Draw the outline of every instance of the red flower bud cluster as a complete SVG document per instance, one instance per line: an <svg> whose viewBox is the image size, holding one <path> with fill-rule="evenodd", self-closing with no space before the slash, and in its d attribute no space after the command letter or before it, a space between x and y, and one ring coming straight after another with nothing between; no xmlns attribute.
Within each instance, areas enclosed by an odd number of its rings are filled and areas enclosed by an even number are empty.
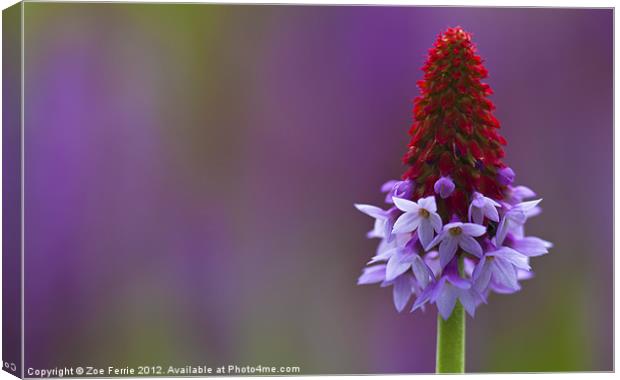
<svg viewBox="0 0 620 380"><path fill-rule="evenodd" d="M402 179L410 179L416 183L413 199L433 194L433 184L442 176L450 176L455 184L455 192L445 201L448 214L466 215L472 191L477 191L492 199L502 199L505 187L497 181L497 170L506 166L502 161L504 154L502 146L507 142L498 132L500 124L493 114L494 105L487 97L492 94L491 87L480 81L488 76L469 34L459 27L448 29L438 37L423 68L425 78L417 83L421 93L414 101L414 121L410 130L411 140L403 160L409 167Z"/></svg>

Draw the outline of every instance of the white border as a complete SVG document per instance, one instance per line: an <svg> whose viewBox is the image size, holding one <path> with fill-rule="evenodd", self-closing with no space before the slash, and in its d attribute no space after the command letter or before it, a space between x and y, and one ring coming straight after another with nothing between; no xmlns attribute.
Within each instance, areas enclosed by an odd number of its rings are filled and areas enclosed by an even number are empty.
<svg viewBox="0 0 620 380"><path fill-rule="evenodd" d="M617 2L613 1L590 0L586 2L572 1L553 1L549 0L531 1L524 1L504 0L500 2L494 1L460 1L454 0L434 1L428 0L423 2L403 0L377 0L373 1L363 0L342 0L338 1L322 0L315 0L310 3L298 0L289 0L281 3L292 4L341 5L373 5L386 6L393 5L426 6L458 6L491 7L549 7L572 8L615 8ZM21 63L22 67L21 84L21 119L20 123L21 133L20 139L21 149L21 245L22 255L21 259L22 281L21 287L22 311L22 374L25 365L24 348L24 239L24 193L25 185L24 166L24 118L25 114L24 95L24 8L22 4L21 11ZM526 377L529 379L548 378L559 379L583 379L584 373L557 373L555 374L470 374L467 378L486 378L490 375L495 379L517 379ZM619 211L615 199L617 193L620 186L616 170L620 167L619 159L614 150L614 236L620 236L620 227L615 221ZM619 293L619 286L615 278L620 260L614 258L614 369L618 360L618 352L615 348L617 338L615 326L617 319L615 296ZM615 125L615 110L620 106L616 92L617 88L615 74L615 69L618 59L615 43L618 39L618 33L614 24L614 127ZM138 0L129 2L142 3L214 3L214 2L159 0L142 1ZM277 3L258 0L245 0L241 1L221 0L216 3L272 4ZM381 375L372 377L381 378L415 376L416 379L431 379L436 375ZM297 376L289 378L318 378L326 380L335 380L343 376ZM614 373L587 373L588 377L602 378L613 377ZM13 0L0 0L0 6L3 10L17 2ZM0 370L0 380L15 378L9 374ZM614 130L614 149L618 144L618 135ZM108 2L106 1L85 1L65 0L64 2ZM616 240L614 237L614 253L617 252ZM368 376L346 376L360 379ZM454 375L442 375L452 379ZM0 19L0 42L1 40L1 17ZM28 0L28 2L35 2L40 0ZM0 301L0 315L2 310L2 305ZM2 107L0 94L0 112ZM0 136L0 154L2 149ZM281 377L264 377L268 378L283 378ZM2 232L0 228L0 242ZM3 181L0 177L0 186ZM2 267L0 262L0 272Z"/></svg>

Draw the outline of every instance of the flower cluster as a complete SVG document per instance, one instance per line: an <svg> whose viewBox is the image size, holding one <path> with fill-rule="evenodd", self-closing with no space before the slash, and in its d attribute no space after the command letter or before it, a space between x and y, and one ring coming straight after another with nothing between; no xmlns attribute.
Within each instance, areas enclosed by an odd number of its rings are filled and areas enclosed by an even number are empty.
<svg viewBox="0 0 620 380"><path fill-rule="evenodd" d="M388 181L380 188L386 195L387 209L369 205L355 204L357 209L375 219L374 227L367 237L381 239L376 254L369 262L357 284L380 284L384 287L393 285L393 300L397 310L402 311L414 295L412 311L434 303L443 319L448 318L458 300L472 317L478 304L486 303L489 293L513 293L521 289L518 281L532 277L529 258L547 253L552 244L539 238L525 235L524 226L527 220L540 212L539 200L530 200L536 193L524 186L513 186L515 172L503 163L505 139L498 134L499 123L492 113L494 106L487 98L492 92L489 86L480 81L488 75L471 41L471 35L460 28L450 28L438 37L423 68L425 75L418 85L422 94L414 100L414 117L409 148L403 160L409 167L400 181Z"/></svg>

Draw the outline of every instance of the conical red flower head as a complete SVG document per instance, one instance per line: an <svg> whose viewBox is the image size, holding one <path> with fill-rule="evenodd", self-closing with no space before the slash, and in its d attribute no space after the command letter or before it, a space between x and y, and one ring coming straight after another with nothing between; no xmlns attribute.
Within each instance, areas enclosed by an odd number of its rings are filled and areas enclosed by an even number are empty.
<svg viewBox="0 0 620 380"><path fill-rule="evenodd" d="M506 166L503 162L505 139L498 134L499 123L493 114L494 104L487 98L492 92L491 88L480 80L487 77L487 71L483 65L469 34L459 27L448 29L440 35L434 45L429 51L428 59L423 67L424 79L418 82L421 94L414 101L414 121L410 130L411 140L403 160L409 167L402 177L416 182L414 199L432 194L435 182L442 176L449 176L455 184L454 194L446 200L446 210L449 214L466 215L472 191L476 191L495 199L502 199L505 187L498 179L498 170Z"/></svg>

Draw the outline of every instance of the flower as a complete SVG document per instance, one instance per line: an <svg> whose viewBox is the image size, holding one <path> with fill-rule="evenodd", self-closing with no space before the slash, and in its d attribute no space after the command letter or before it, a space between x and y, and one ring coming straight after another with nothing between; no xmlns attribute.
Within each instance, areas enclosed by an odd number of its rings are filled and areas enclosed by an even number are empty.
<svg viewBox="0 0 620 380"><path fill-rule="evenodd" d="M440 179L435 182L434 187L435 194L439 194L442 199L449 197L455 189L455 185L449 176L445 177L443 175Z"/></svg>
<svg viewBox="0 0 620 380"><path fill-rule="evenodd" d="M521 237L522 234L521 229L528 218L532 216L531 212L535 210L536 206L540 203L542 199L524 202L519 203L507 211L497 227L497 232L496 236L497 244L501 245L509 231L512 231Z"/></svg>
<svg viewBox="0 0 620 380"><path fill-rule="evenodd" d="M392 238L392 231L397 211L395 208L384 210L375 206L364 204L355 204L354 206L360 211L374 218L375 218L375 224L373 230L369 231L367 235L369 237L374 237L385 238L390 242Z"/></svg>
<svg viewBox="0 0 620 380"><path fill-rule="evenodd" d="M420 94L414 101L410 140L402 161L407 167L400 180L387 181L381 188L387 204L393 205L388 210L365 204L355 204L356 208L374 219L374 228L366 236L379 239L377 250L358 279L358 284L379 284L383 287L392 286L394 305L398 311L403 311L411 298L415 296L412 311L434 303L443 319L449 319L458 300L472 317L477 307L486 302L490 293L509 294L521 290L520 282L534 276L530 263L531 258L546 255L553 244L540 238L526 235L525 228L528 219L540 214L539 200L529 200L537 195L529 187L513 185L516 174L504 161L506 140L499 134L500 124L493 114L495 106L488 98L492 93L491 87L481 81L488 75L477 53L470 34L458 27L449 28L438 36L423 67L424 77L418 84Z"/></svg>
<svg viewBox="0 0 620 380"><path fill-rule="evenodd" d="M358 279L357 285L361 285L379 283L385 280L386 264L381 264L370 267L363 268L363 273Z"/></svg>
<svg viewBox="0 0 620 380"><path fill-rule="evenodd" d="M441 267L445 267L450 262L456 253L459 246L466 252L473 254L474 256L481 257L483 252L481 246L474 238L482 235L486 232L486 228L481 225L470 223L453 222L445 225L442 230L426 247L427 250L439 244L439 254Z"/></svg>
<svg viewBox="0 0 620 380"><path fill-rule="evenodd" d="M382 192L386 193L385 203L392 204L394 203L392 199L394 197L405 198L409 198L413 192L414 187L414 183L410 180L397 181L395 180L390 180L383 184L381 188Z"/></svg>
<svg viewBox="0 0 620 380"><path fill-rule="evenodd" d="M475 310L477 305L482 302L487 302L484 298L472 285L471 281L465 279L458 274L457 260L452 260L442 276L436 281L427 286L414 303L412 310L413 312L428 302L435 303L442 318L446 321L452 313L457 300L462 304L465 309L471 316L475 316Z"/></svg>
<svg viewBox="0 0 620 380"><path fill-rule="evenodd" d="M434 197L431 196L419 199L417 203L412 201L400 198L393 198L396 207L405 213L401 214L394 224L392 233L406 233L415 231L417 228L420 241L424 247L432 240L434 235L433 231L437 232L441 231L442 223L441 217L436 213L437 209Z"/></svg>
<svg viewBox="0 0 620 380"><path fill-rule="evenodd" d="M510 167L506 167L499 170L498 169L497 177L500 184L505 185L511 185L513 182L515 178L515 173Z"/></svg>
<svg viewBox="0 0 620 380"><path fill-rule="evenodd" d="M385 277L385 281L392 281L410 269L412 269L414 275L421 287L425 287L433 276L433 274L420 255L423 254L423 250L418 241L417 236L414 236L404 247L395 249L393 254L388 258L387 263Z"/></svg>
<svg viewBox="0 0 620 380"><path fill-rule="evenodd" d="M530 257L534 257L543 255L548 253L548 249L553 247L553 244L540 238L531 236L529 237L524 237L520 238L514 237L509 234L505 239L504 244L508 247L512 248L516 251L526 256Z"/></svg>
<svg viewBox="0 0 620 380"><path fill-rule="evenodd" d="M468 212L468 219L472 222L478 224L482 224L485 217L492 221L499 222L499 216L498 212L496 208L502 206L497 202L484 196L478 192L474 192L472 196L472 200Z"/></svg>
<svg viewBox="0 0 620 380"><path fill-rule="evenodd" d="M411 296L417 290L413 277L409 274L404 274L390 281L385 281L386 268L386 264L381 264L365 268L362 274L358 279L358 285L366 285L380 283L382 287L393 286L393 301L396 309L399 313L404 309Z"/></svg>
<svg viewBox="0 0 620 380"><path fill-rule="evenodd" d="M473 273L472 277L475 282L477 290L482 291L486 290L490 281L493 280L496 285L505 289L514 291L519 290L517 271L519 269L527 271L531 270L528 257L511 248L505 247L500 248L486 252L480 260Z"/></svg>

